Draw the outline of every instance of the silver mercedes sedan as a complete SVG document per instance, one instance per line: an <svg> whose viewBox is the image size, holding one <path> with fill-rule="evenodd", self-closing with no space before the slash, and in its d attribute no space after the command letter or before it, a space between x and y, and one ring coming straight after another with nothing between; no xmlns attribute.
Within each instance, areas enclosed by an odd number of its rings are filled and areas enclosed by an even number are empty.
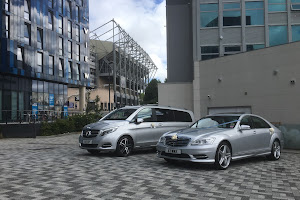
<svg viewBox="0 0 300 200"><path fill-rule="evenodd" d="M283 136L280 130L266 120L256 115L248 114L219 114L205 117L197 121L189 127L184 129L165 133L160 139L156 146L158 157L163 158L167 161L179 160L214 164L217 169L226 169L230 164L231 160L235 160L255 156L266 156L272 160L277 160L280 158L281 150L284 144Z"/></svg>

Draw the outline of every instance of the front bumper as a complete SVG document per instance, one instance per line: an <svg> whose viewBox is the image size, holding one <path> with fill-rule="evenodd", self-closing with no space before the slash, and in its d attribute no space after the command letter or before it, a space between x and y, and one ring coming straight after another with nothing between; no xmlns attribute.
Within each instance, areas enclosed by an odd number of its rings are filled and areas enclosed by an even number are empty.
<svg viewBox="0 0 300 200"><path fill-rule="evenodd" d="M98 136L90 138L88 138L81 136L79 138L79 146L81 149L92 150L96 150L108 152L112 152L116 150L116 143L111 137L105 136L99 136L98 134Z"/></svg>
<svg viewBox="0 0 300 200"><path fill-rule="evenodd" d="M160 158L165 158L175 160L189 161L193 162L204 163L214 163L215 161L215 155L217 147L218 146L212 145L202 145L192 146L190 145L182 147L174 147L165 145L162 143L158 143L156 147L157 149L157 156ZM179 150L182 152L180 154L166 153L166 149Z"/></svg>

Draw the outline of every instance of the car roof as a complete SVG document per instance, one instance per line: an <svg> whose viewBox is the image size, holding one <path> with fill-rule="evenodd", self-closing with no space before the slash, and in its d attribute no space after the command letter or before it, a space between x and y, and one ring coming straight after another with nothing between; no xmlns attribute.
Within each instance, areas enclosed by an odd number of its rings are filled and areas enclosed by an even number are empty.
<svg viewBox="0 0 300 200"><path fill-rule="evenodd" d="M192 112L192 111L186 109L182 109L178 108L165 106L161 106L154 104L150 105L152 104L148 105L144 105L134 106L126 106L119 109L128 109L132 108L134 109L138 109L142 107L158 108L169 109L181 111Z"/></svg>
<svg viewBox="0 0 300 200"><path fill-rule="evenodd" d="M246 115L244 114L230 113L226 113L222 114L221 113L217 114L207 115L208 116L239 116L239 117L243 115Z"/></svg>

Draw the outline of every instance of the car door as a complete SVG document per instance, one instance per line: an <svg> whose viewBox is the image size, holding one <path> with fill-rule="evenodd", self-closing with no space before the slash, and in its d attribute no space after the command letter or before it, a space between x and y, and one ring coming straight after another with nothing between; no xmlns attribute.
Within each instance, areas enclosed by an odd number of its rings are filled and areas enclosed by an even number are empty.
<svg viewBox="0 0 300 200"><path fill-rule="evenodd" d="M135 146L138 147L144 147L149 146L156 145L156 141L154 141L154 137L153 136L156 130L155 129L156 125L155 122L152 108L147 108L149 107L145 108L144 108L138 112L134 119L134 120L139 119L143 119L143 122L139 123L132 123L131 125L131 129L130 131L135 139Z"/></svg>
<svg viewBox="0 0 300 200"><path fill-rule="evenodd" d="M269 147L271 138L270 129L271 128L269 124L262 119L256 116L252 116L251 119L252 117L253 124L256 131L255 138L255 153L262 153L268 151L269 151Z"/></svg>
<svg viewBox="0 0 300 200"><path fill-rule="evenodd" d="M241 156L249 154L253 151L255 143L255 140L253 136L255 135L255 130L253 126L252 120L250 115L247 115L243 117L240 122L240 125L246 125L250 126L250 129L248 130L238 130L236 133L232 142L233 148L234 153L233 151L234 156Z"/></svg>

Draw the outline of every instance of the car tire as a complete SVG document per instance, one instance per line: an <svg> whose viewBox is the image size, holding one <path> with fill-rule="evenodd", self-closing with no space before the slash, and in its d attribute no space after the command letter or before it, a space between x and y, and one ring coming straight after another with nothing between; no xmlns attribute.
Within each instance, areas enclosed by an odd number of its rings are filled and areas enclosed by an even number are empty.
<svg viewBox="0 0 300 200"><path fill-rule="evenodd" d="M90 154L95 155L99 154L99 151L97 150L87 150Z"/></svg>
<svg viewBox="0 0 300 200"><path fill-rule="evenodd" d="M272 145L271 154L266 157L270 160L278 160L280 158L281 152L281 146L279 141L277 140L275 140Z"/></svg>
<svg viewBox="0 0 300 200"><path fill-rule="evenodd" d="M131 138L127 136L124 136L120 138L117 143L116 154L119 156L124 157L129 156L133 149L133 140Z"/></svg>
<svg viewBox="0 0 300 200"><path fill-rule="evenodd" d="M221 142L218 146L215 157L215 165L216 169L219 169L224 170L228 168L230 164L232 156L232 154L230 146L227 142Z"/></svg>

